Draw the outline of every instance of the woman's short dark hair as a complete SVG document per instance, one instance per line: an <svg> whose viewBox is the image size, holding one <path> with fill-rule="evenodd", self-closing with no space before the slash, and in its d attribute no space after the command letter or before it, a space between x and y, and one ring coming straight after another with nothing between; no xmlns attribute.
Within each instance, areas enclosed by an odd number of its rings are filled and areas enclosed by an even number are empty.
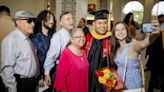
<svg viewBox="0 0 164 92"><path fill-rule="evenodd" d="M86 23L86 20L83 18L80 19L83 20L84 23Z"/></svg>
<svg viewBox="0 0 164 92"><path fill-rule="evenodd" d="M130 17L134 15L133 14L132 12L129 12L125 17L123 21L127 24L129 24ZM135 25L135 23L133 19L132 18L131 24L134 25Z"/></svg>

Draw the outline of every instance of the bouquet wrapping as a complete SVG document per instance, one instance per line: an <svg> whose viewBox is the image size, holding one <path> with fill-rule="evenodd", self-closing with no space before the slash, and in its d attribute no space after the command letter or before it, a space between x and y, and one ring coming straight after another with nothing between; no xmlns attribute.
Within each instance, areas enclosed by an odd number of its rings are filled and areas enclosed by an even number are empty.
<svg viewBox="0 0 164 92"><path fill-rule="evenodd" d="M113 73L112 69L111 69L107 67L101 69L99 69L95 71L96 73L96 75L98 79L99 83L104 85L110 89L114 88L116 84L116 78L113 76L112 71Z"/></svg>

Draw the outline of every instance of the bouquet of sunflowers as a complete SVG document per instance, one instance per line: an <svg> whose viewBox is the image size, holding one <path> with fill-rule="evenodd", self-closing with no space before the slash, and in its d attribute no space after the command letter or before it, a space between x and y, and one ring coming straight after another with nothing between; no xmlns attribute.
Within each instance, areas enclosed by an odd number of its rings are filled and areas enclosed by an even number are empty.
<svg viewBox="0 0 164 92"><path fill-rule="evenodd" d="M111 68L106 67L101 69L96 70L96 75L98 79L99 83L104 85L110 89L114 88L116 84L116 79L113 75L112 72L113 71L109 69Z"/></svg>

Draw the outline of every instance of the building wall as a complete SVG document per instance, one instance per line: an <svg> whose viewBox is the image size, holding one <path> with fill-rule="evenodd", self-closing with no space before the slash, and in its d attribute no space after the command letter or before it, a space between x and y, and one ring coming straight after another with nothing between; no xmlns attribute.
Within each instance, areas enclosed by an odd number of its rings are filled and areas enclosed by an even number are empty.
<svg viewBox="0 0 164 92"><path fill-rule="evenodd" d="M144 15L143 22L150 22L151 20L151 14L152 8L155 4L159 2L161 0L135 0L138 1L144 6ZM119 0L119 3L118 0L113 0L113 12L114 22L121 20L123 18L122 14L122 10L125 4L129 2L130 1L132 0Z"/></svg>
<svg viewBox="0 0 164 92"><path fill-rule="evenodd" d="M35 14L33 15L37 15L39 12L47 7L47 0L0 0L0 5L5 5L9 7L11 11L11 16L13 17L16 11L23 10L27 10L33 13Z"/></svg>
<svg viewBox="0 0 164 92"><path fill-rule="evenodd" d="M87 2L88 4L87 0L56 0L56 11L57 25L57 30L59 30L61 28L60 23L59 16L60 16L62 12L69 11L73 14L75 22L75 25L74 26L76 27L81 17L84 17L84 19L87 14ZM71 4L72 3L74 4Z"/></svg>
<svg viewBox="0 0 164 92"><path fill-rule="evenodd" d="M122 10L125 4L133 0L113 0L111 1L113 1L112 13L114 20L114 22L116 22L123 19L124 16L122 14ZM146 22L152 21L151 20L151 14L152 8L155 4L159 2L161 0L135 0L138 1L144 6L144 17L143 21ZM109 3L111 0L92 0L88 0L88 3L95 3L97 7L96 10L104 9L105 8L109 10L110 6L110 3Z"/></svg>
<svg viewBox="0 0 164 92"><path fill-rule="evenodd" d="M88 2L88 4L95 4L96 6L96 10L99 10L100 8L100 2L104 0L87 0Z"/></svg>
<svg viewBox="0 0 164 92"><path fill-rule="evenodd" d="M76 23L75 21L75 26L77 26L79 19L82 17L86 18L87 12L87 5L90 4L95 4L96 6L96 10L105 9L105 8L109 10L110 6L110 3L109 3L111 0L4 0L0 0L0 5L7 5L11 10L11 16L13 17L16 11L21 10L26 10L30 11L36 15L42 10L47 8L47 2L49 1L50 3L50 10L54 13L57 20L57 30L61 29L60 28L60 24L59 17L63 10L64 10L62 6L68 5L68 3L63 4L63 2L67 1L68 2L74 2L75 4L74 8L72 9L75 11L74 16ZM112 15L113 13L114 22L121 20L123 16L122 17L122 12L123 6L128 2L132 0L113 0L111 1L113 1L113 6ZM136 0L142 3L145 8L144 11L144 16L147 16L145 17L144 18L144 22L147 22L151 20L151 12L153 5L160 1L158 0Z"/></svg>
<svg viewBox="0 0 164 92"><path fill-rule="evenodd" d="M11 17L14 18L14 17L15 12L22 10L27 10L31 12L35 15L37 15L41 10L45 9L47 4L47 0L0 0L0 5L5 5L9 7L11 12ZM9 33L11 32L7 32L7 30L4 30L4 32L5 33ZM0 35L1 37L0 38L2 38L5 36L1 36L3 35L1 34ZM4 33L3 32L1 32L1 33ZM1 40L3 39L0 39Z"/></svg>
<svg viewBox="0 0 164 92"><path fill-rule="evenodd" d="M11 16L14 17L15 12L21 10L27 10L31 12L35 15L36 15L42 10L46 9L47 7L48 2L50 2L50 9L55 15L57 22L57 29L58 31L61 27L60 24L59 17L62 12L63 11L67 10L67 8L63 8L63 6L67 6L69 7L68 3L69 4L72 5L72 4L68 2L71 2L75 3L75 4L72 9L74 9L71 11L75 11L74 14L75 25L76 26L78 22L81 17L86 17L87 13L87 6L88 0L0 0L0 5L5 5L9 7L11 11ZM65 2L67 3L62 3Z"/></svg>

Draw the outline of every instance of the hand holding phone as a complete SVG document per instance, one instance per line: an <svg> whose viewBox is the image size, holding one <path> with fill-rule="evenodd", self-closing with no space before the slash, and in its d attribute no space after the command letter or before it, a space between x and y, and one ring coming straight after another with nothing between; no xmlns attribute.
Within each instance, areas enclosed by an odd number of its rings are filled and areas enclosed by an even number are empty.
<svg viewBox="0 0 164 92"><path fill-rule="evenodd" d="M155 31L155 26L151 23L143 23L142 26L142 31L145 33L147 33Z"/></svg>

